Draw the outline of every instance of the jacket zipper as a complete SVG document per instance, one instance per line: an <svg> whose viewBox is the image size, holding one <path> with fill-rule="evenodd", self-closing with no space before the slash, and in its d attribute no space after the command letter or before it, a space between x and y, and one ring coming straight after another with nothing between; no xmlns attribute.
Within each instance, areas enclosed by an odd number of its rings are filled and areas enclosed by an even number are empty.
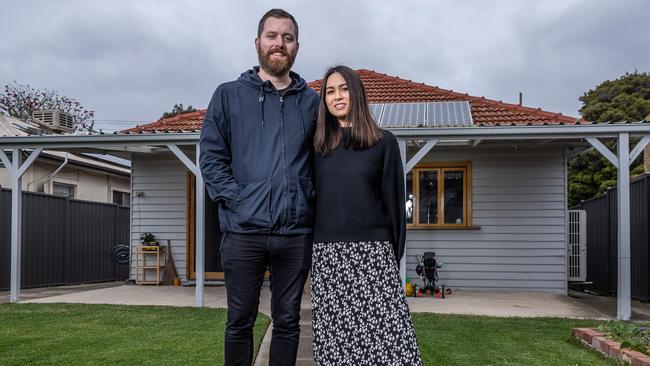
<svg viewBox="0 0 650 366"><path fill-rule="evenodd" d="M284 127L284 99L282 94L278 93L279 94L280 108L280 116L281 136L282 152L283 156L284 170L284 187L288 187L287 165L286 150L286 145ZM285 228L288 222L289 204L290 204L288 192L285 189L282 193L284 197L285 202L285 206L283 222L281 226L281 234L285 234Z"/></svg>

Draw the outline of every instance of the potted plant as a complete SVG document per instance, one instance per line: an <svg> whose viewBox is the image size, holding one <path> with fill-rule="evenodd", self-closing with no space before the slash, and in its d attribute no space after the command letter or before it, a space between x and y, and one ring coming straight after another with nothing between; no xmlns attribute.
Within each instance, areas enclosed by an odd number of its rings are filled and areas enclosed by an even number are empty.
<svg viewBox="0 0 650 366"><path fill-rule="evenodd" d="M146 232L141 234L140 239L144 250L155 250L159 245L158 241L156 239L155 235L149 232ZM146 248L148 247L154 247L152 248Z"/></svg>

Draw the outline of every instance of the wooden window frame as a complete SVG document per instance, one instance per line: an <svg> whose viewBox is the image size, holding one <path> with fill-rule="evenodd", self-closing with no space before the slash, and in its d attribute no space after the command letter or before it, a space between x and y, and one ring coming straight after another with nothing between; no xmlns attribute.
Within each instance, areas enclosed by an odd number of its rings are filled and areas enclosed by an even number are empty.
<svg viewBox="0 0 650 366"><path fill-rule="evenodd" d="M472 222L472 165L471 161L466 161L462 162L430 162L417 164L410 172L412 175L412 192L414 197L413 210L413 223L407 223L407 229L469 229L474 228ZM419 223L419 172L425 170L433 170L438 169L438 208L440 223L434 224L425 224ZM457 224L444 223L444 171L461 171L464 173L463 190L463 223Z"/></svg>

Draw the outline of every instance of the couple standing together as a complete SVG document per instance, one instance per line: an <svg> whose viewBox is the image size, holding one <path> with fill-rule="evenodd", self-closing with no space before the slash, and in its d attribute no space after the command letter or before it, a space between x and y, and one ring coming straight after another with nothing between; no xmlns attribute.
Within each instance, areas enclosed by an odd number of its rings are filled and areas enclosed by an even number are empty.
<svg viewBox="0 0 650 366"><path fill-rule="evenodd" d="M295 365L300 332L299 315L302 292L310 269L312 276L313 346L316 365L422 365L399 274L398 262L404 252L405 234L404 174L397 140L390 132L380 129L372 117L361 80L353 70L344 66L333 67L324 74L320 96L297 74L290 71L298 51L298 26L293 16L282 9L271 9L260 19L255 43L260 65L241 74L238 80L220 85L213 95L203 122L200 143L200 167L211 199L219 203L220 226L222 231L221 257L227 291L228 313L225 338L225 365L251 365L253 361L253 326L257 315L260 292L268 265L271 275L271 307L273 326L269 365Z"/></svg>

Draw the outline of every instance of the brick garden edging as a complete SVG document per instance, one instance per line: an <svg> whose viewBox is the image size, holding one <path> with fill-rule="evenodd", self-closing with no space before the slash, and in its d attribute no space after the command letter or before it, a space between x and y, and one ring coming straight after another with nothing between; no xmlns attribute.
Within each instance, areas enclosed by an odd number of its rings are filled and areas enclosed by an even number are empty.
<svg viewBox="0 0 650 366"><path fill-rule="evenodd" d="M574 328L572 333L574 338L578 339L585 346L595 350L604 355L620 362L624 362L632 365L633 366L650 366L650 356L649 356L637 351L625 348L621 350L620 343L607 339L606 336L595 329L591 328Z"/></svg>

